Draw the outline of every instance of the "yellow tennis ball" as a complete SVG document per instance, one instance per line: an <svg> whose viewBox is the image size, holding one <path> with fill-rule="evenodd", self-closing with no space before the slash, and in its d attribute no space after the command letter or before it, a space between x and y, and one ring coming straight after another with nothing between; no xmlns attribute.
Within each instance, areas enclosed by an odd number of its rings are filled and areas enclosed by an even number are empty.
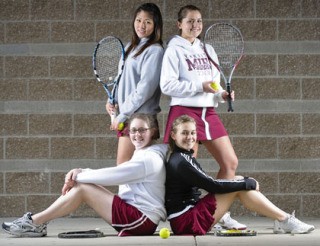
<svg viewBox="0 0 320 246"><path fill-rule="evenodd" d="M120 122L118 125L118 130L120 131L124 129L124 122Z"/></svg>
<svg viewBox="0 0 320 246"><path fill-rule="evenodd" d="M219 90L219 86L218 83L214 82L213 81L210 85L214 90L218 91Z"/></svg>
<svg viewBox="0 0 320 246"><path fill-rule="evenodd" d="M166 239L170 236L170 232L168 228L162 228L159 233L159 235L162 239Z"/></svg>

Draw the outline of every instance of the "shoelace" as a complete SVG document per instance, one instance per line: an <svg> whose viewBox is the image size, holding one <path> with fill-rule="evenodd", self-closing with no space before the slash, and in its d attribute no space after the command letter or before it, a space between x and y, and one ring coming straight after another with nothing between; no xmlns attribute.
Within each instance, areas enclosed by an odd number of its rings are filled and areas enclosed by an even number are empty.
<svg viewBox="0 0 320 246"><path fill-rule="evenodd" d="M307 225L295 217L295 211L292 211L294 212L290 215L289 220L298 225L304 226Z"/></svg>

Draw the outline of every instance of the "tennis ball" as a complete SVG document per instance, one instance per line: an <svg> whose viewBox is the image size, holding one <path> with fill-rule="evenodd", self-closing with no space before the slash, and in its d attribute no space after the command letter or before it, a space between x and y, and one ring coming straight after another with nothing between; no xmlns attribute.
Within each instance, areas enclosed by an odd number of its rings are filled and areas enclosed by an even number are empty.
<svg viewBox="0 0 320 246"><path fill-rule="evenodd" d="M159 235L162 239L166 239L170 236L170 232L168 228L162 228L159 233Z"/></svg>
<svg viewBox="0 0 320 246"><path fill-rule="evenodd" d="M118 125L118 130L120 131L124 129L124 122L120 122Z"/></svg>
<svg viewBox="0 0 320 246"><path fill-rule="evenodd" d="M213 89L217 91L218 89L219 91L219 87L218 83L214 82L213 81L210 85Z"/></svg>

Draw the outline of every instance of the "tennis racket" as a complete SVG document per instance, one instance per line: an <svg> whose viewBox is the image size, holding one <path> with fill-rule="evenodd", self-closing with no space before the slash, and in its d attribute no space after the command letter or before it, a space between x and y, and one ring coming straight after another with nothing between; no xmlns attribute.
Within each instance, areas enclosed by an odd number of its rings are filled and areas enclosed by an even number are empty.
<svg viewBox="0 0 320 246"><path fill-rule="evenodd" d="M233 74L243 55L244 49L244 43L242 35L239 29L232 25L228 23L217 23L210 26L206 31L204 38L204 48L207 55L210 61L219 71L225 83L226 90L229 94L228 99L228 112L233 112L232 102L231 97L231 81ZM210 51L210 46L213 48L218 57L218 61L209 55L214 53Z"/></svg>
<svg viewBox="0 0 320 246"><path fill-rule="evenodd" d="M59 233L58 236L60 238L70 238L68 239L75 238L92 238L105 237L106 235L102 232L99 230L88 230L86 231L72 231Z"/></svg>
<svg viewBox="0 0 320 246"><path fill-rule="evenodd" d="M238 236L256 236L257 234L258 233L254 230L239 230L232 229L228 230L218 230L216 233L217 236L223 236L227 237Z"/></svg>
<svg viewBox="0 0 320 246"><path fill-rule="evenodd" d="M107 36L98 42L94 50L93 59L93 67L94 73L97 79L102 85L106 92L108 96L108 100L110 104L115 105L115 95L116 91L122 72L124 64L125 54L123 43L117 37L111 36ZM111 115L111 125L116 117L116 110ZM120 70L118 69L120 65Z"/></svg>

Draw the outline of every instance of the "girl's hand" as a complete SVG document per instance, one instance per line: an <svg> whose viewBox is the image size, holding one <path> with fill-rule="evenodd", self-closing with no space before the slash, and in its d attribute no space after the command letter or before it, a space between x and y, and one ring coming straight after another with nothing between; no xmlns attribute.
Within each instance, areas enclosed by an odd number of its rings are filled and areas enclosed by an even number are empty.
<svg viewBox="0 0 320 246"><path fill-rule="evenodd" d="M106 105L106 109L107 113L111 116L112 115L117 115L118 106L117 104L115 105L110 104L112 103L107 102ZM110 129L110 130L114 130L117 129L118 124L119 123L115 124L116 120L112 123L111 122Z"/></svg>
<svg viewBox="0 0 320 246"><path fill-rule="evenodd" d="M259 191L260 191L259 182L253 178L251 177L249 177L249 179L253 179L256 183L256 189L254 190Z"/></svg>
<svg viewBox="0 0 320 246"><path fill-rule="evenodd" d="M229 93L226 91L224 91L222 95L222 97L224 100L225 101L229 100L228 99ZM233 102L235 98L235 94L233 90L231 93L231 99Z"/></svg>
<svg viewBox="0 0 320 246"><path fill-rule="evenodd" d="M203 92L210 93L215 93L219 91L214 89L212 89L214 88L210 85L214 82L212 81L206 81L202 83L203 91Z"/></svg>
<svg viewBox="0 0 320 246"><path fill-rule="evenodd" d="M110 129L113 130L117 130L118 128L119 123L117 119L115 118L113 123L110 125Z"/></svg>
<svg viewBox="0 0 320 246"><path fill-rule="evenodd" d="M62 189L62 195L65 195L67 193L75 186L76 182L76 176L83 171L79 168L77 169L73 169L68 172L65 177L65 181L64 185Z"/></svg>
<svg viewBox="0 0 320 246"><path fill-rule="evenodd" d="M113 111L114 113L116 109L115 105L110 104L109 101L107 101L106 106L106 110L109 115L112 115Z"/></svg>

